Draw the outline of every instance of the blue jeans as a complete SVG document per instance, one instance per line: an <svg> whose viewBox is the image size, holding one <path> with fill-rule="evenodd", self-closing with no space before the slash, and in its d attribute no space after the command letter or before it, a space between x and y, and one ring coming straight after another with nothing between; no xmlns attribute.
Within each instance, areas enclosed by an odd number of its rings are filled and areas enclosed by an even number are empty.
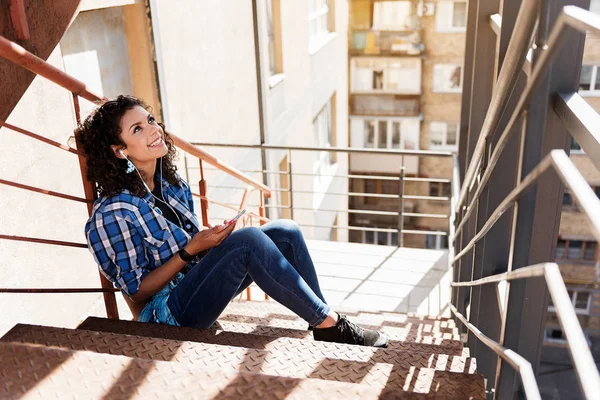
<svg viewBox="0 0 600 400"><path fill-rule="evenodd" d="M234 232L218 246L210 250L206 256L186 274L185 278L179 283L170 295L167 304L172 314L180 325L201 328L208 328L214 323L230 301L243 291L254 281L268 295L294 312L313 326L321 324L331 311L321 292L314 266L298 224L289 220L278 220L266 224L260 228L248 227Z"/></svg>

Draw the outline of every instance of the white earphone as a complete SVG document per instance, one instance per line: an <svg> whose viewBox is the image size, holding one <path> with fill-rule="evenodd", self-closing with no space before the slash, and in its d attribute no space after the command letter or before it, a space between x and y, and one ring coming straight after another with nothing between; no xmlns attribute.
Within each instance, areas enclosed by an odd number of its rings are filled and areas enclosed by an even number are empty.
<svg viewBox="0 0 600 400"><path fill-rule="evenodd" d="M183 229L183 224L178 214L169 203L164 200L164 195L162 185L161 186L161 196L163 199L156 197L152 192L143 179L138 169L136 167L135 169L140 179L150 195L167 206L173 213L176 217L180 227ZM123 157L129 161L127 157L121 149L117 150ZM160 173L162 178L162 156L160 162ZM154 209L162 215L162 213L158 207Z"/></svg>

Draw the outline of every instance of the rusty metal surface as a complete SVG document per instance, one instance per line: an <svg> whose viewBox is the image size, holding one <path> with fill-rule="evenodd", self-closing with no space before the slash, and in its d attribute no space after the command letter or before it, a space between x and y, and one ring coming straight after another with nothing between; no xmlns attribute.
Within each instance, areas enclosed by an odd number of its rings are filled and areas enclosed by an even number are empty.
<svg viewBox="0 0 600 400"><path fill-rule="evenodd" d="M245 372L284 376L292 378L312 378L359 383L386 388L405 388L407 382L416 381L410 390L419 393L428 393L434 389L436 393L445 395L480 396L483 391L483 378L476 374L451 372L457 370L469 371L470 366L463 364L452 365L453 361L461 358L444 359L440 356L425 357L421 354L399 353L391 360L392 352L373 350L359 346L349 346L335 345L331 348L317 347L309 350L297 347L292 347L270 351L202 343L195 343L91 331L22 325L17 325L1 340L53 346L77 350L85 350L154 360L173 361L189 364L202 369L233 369Z"/></svg>
<svg viewBox="0 0 600 400"><path fill-rule="evenodd" d="M90 317L80 325L78 329L95 331L183 341L198 342L273 351L286 351L290 348L300 348L308 350L325 349L336 351L341 350L376 355L377 362L394 363L398 357L403 358L403 349L378 349L361 346L313 341L311 332L307 332L306 338L275 337L256 334L252 332L246 333L223 331L214 328L207 330L128 321L109 320L102 318ZM470 374L476 371L476 361L460 354L444 354L429 352L431 346L415 344L409 351L428 360L427 366L431 367L437 363L446 362L453 366L452 371L459 372L465 372L465 366Z"/></svg>
<svg viewBox="0 0 600 400"><path fill-rule="evenodd" d="M53 398L94 400L167 398L174 399L230 399L249 398L272 399L304 399L319 398L344 399L422 399L444 399L448 397L439 393L417 394L398 389L382 388L344 382L291 378L213 369L199 370L182 364L143 360L119 356L9 343L0 343L0 399L46 399ZM421 377L416 377L407 383L407 389L419 386ZM458 394L453 398L464 398Z"/></svg>

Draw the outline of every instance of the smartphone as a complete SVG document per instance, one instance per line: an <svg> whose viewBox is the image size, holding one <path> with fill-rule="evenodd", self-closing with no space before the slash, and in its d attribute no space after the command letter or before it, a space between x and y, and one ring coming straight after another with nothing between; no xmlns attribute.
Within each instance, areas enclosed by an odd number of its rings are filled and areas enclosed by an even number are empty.
<svg viewBox="0 0 600 400"><path fill-rule="evenodd" d="M227 222L227 225L231 224L238 220L244 213L245 215L246 210L244 209L237 214L237 215Z"/></svg>

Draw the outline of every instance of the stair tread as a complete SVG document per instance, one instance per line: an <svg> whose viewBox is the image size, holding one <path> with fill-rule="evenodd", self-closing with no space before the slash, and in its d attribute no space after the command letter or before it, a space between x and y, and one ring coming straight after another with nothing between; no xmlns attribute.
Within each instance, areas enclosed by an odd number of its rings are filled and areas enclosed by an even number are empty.
<svg viewBox="0 0 600 400"><path fill-rule="evenodd" d="M397 345L386 349L377 349L369 347L344 344L315 341L310 331L304 331L306 335L300 338L282 336L276 337L258 334L252 331L242 333L233 331L221 330L215 328L207 329L198 329L186 327L180 327L132 321L115 320L93 317L89 317L77 328L87 330L175 340L208 343L239 347L244 347L268 350L285 350L289 347L300 347L308 349L327 349L359 352L371 355L377 353L378 362L391 362L404 352L414 353L429 359L430 363L450 361L457 369L460 364L463 370L466 364L471 373L476 371L476 362L460 352L453 352L451 347L449 353L434 353L431 345L414 343L406 343L404 349ZM441 351L444 349L433 349Z"/></svg>
<svg viewBox="0 0 600 400"><path fill-rule="evenodd" d="M453 319L441 317L429 317L419 316L412 314L398 313L387 311L366 311L344 307L333 307L334 311L344 314L356 321L360 321L364 323L386 323L391 326L396 322L402 324L418 322L424 324L446 328L455 328L455 324ZM233 301L228 304L223 313L238 313L242 312L246 315L261 316L272 314L277 314L290 316L298 318L297 315L286 307L275 301L270 300L268 301Z"/></svg>
<svg viewBox="0 0 600 400"><path fill-rule="evenodd" d="M173 398L175 399L246 398L277 399L283 398L298 399L321 397L336 399L359 398L363 399L446 398L446 393L427 393L436 385L435 376L432 384L417 376L406 385L413 393L399 389L381 388L341 381L313 379L307 378L302 379L216 369L199 369L192 366L169 362L134 359L128 357L13 343L0 343L0 397L8 399L31 398L44 399L51 398L122 399ZM453 386L451 394L457 398L463 398L464 382L456 381ZM483 398L483 388L479 388L476 398ZM420 396L413 392L424 392Z"/></svg>
<svg viewBox="0 0 600 400"><path fill-rule="evenodd" d="M392 363L386 362L385 356L391 357L390 353L359 346L347 351L343 345L336 349L322 348L308 350L296 347L275 351L271 351L211 344L187 342L110 333L49 327L44 327L18 324L0 340L62 347L74 350L85 350L162 361L176 361L192 364L199 368L227 368L256 373L285 376L292 378L312 378L342 380L381 387L402 388L413 379L425 380L429 379L429 383L419 384L435 388L438 394L456 394L456 387L462 387L475 397L483 390L483 379L480 375L467 372L455 372L429 368L429 359L420 354L402 353L403 357L397 356ZM440 368L442 363L436 363L434 367Z"/></svg>

